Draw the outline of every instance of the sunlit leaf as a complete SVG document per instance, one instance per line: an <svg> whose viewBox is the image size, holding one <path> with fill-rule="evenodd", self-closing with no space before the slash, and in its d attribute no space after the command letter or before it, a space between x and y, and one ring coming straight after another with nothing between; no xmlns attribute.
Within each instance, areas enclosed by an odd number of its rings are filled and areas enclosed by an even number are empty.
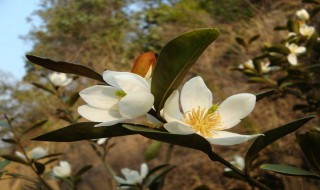
<svg viewBox="0 0 320 190"><path fill-rule="evenodd" d="M155 98L154 108L159 116L162 108L167 98L171 94L173 90L178 88L184 77L188 71L195 62L203 52L214 40L218 38L219 34L219 30L212 28L205 29L198 29L190 31L179 36L175 38L166 44L162 49L159 55L156 66L154 70L151 88L151 91Z"/></svg>
<svg viewBox="0 0 320 190"><path fill-rule="evenodd" d="M50 70L58 72L73 74L74 74L78 75L97 80L98 81L105 83L101 75L98 73L89 68L82 65L65 62L60 61L56 61L49 59L39 57L31 55L26 55L26 58L31 62L38 65Z"/></svg>
<svg viewBox="0 0 320 190"><path fill-rule="evenodd" d="M154 139L151 143L151 145L150 143L145 151L144 156L147 161L149 161L153 159L158 155L161 148L162 142L156 141Z"/></svg>
<svg viewBox="0 0 320 190"><path fill-rule="evenodd" d="M249 149L245 157L245 169L247 173L251 170L251 165L253 161L256 157L260 151L272 143L281 138L295 131L301 127L310 120L314 118L314 116L308 116L310 117L303 118L289 123L280 127L269 130L263 133L265 135L263 136L259 136L254 142Z"/></svg>
<svg viewBox="0 0 320 190"><path fill-rule="evenodd" d="M314 172L305 170L300 168L295 167L286 165L270 164L264 164L259 167L262 169L263 169L271 171L285 175L296 176L300 176L316 178L320 179L320 175Z"/></svg>

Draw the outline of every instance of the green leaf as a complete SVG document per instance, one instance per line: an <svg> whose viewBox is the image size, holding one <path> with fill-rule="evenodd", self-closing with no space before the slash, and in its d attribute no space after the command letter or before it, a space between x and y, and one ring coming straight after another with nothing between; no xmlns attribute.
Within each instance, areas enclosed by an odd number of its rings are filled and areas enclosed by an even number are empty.
<svg viewBox="0 0 320 190"><path fill-rule="evenodd" d="M1 155L1 157L7 160L19 163L26 165L30 165L26 162L27 161L15 155Z"/></svg>
<svg viewBox="0 0 320 190"><path fill-rule="evenodd" d="M278 31L281 30L287 30L287 26L276 26L275 28L274 26L274 30Z"/></svg>
<svg viewBox="0 0 320 190"><path fill-rule="evenodd" d="M149 161L153 159L158 155L161 148L162 142L153 140L149 146L147 148L145 152L144 156L147 161Z"/></svg>
<svg viewBox="0 0 320 190"><path fill-rule="evenodd" d="M0 162L0 171L3 171L4 169L10 162L9 160L3 160L1 161Z"/></svg>
<svg viewBox="0 0 320 190"><path fill-rule="evenodd" d="M211 145L206 139L201 136L197 134L182 135L178 134L174 134L166 132L162 132L154 129L145 128L129 124L123 124L123 127L135 133L155 140L164 142L172 144L190 148L194 149L199 150L207 154L209 157L214 159L213 157L213 153L211 149Z"/></svg>
<svg viewBox="0 0 320 190"><path fill-rule="evenodd" d="M297 34L299 33L299 28L296 20L290 19L289 21L288 19L287 26L288 30L291 32L293 32Z"/></svg>
<svg viewBox="0 0 320 190"><path fill-rule="evenodd" d="M92 165L88 165L83 167L75 174L75 177L80 177L86 172L92 168Z"/></svg>
<svg viewBox="0 0 320 190"><path fill-rule="evenodd" d="M320 173L320 134L317 132L307 132L303 134L297 134L296 132L296 137L298 142L301 149L305 155L309 163L313 168L315 170Z"/></svg>
<svg viewBox="0 0 320 190"><path fill-rule="evenodd" d="M79 92L76 92L72 94L67 101L68 106L72 107L79 98L80 97Z"/></svg>
<svg viewBox="0 0 320 190"><path fill-rule="evenodd" d="M264 98L272 95L275 91L273 88L272 90L270 90L256 94L256 101L258 101Z"/></svg>
<svg viewBox="0 0 320 190"><path fill-rule="evenodd" d="M195 62L203 52L212 42L218 38L219 33L218 29L209 28L205 29L199 29L190 31L179 36L175 38L166 44L162 49L159 55L156 66L153 73L153 78L151 87L151 91L155 98L154 106L156 110L158 115L160 115L160 111L163 107L165 101L173 91L173 90L178 88L184 77L188 71Z"/></svg>
<svg viewBox="0 0 320 190"><path fill-rule="evenodd" d="M123 127L122 128L122 124L118 124L110 126L100 127L94 127L95 125L100 123L92 122L84 122L82 123L76 123L60 129L44 134L33 139L31 140L43 141L64 142L70 142L82 140L95 139L107 137L114 137L118 136L131 135L135 133Z"/></svg>
<svg viewBox="0 0 320 190"><path fill-rule="evenodd" d="M306 46L307 50L309 53L312 52L312 49L317 42L318 40L318 35L316 31L310 36L310 37L307 42L305 46Z"/></svg>
<svg viewBox="0 0 320 190"><path fill-rule="evenodd" d="M45 169L45 165L41 163L37 162L34 162L34 165L38 174L40 175L44 173Z"/></svg>
<svg viewBox="0 0 320 190"><path fill-rule="evenodd" d="M271 171L282 174L287 175L294 176L298 176L309 177L316 178L320 179L320 175L316 174L316 173L299 168L291 166L286 165L270 164L264 164L259 167L262 169L263 169Z"/></svg>
<svg viewBox="0 0 320 190"><path fill-rule="evenodd" d="M22 134L25 134L33 130L43 126L43 125L47 123L48 120L43 120L41 121L36 123L32 126L25 130Z"/></svg>
<svg viewBox="0 0 320 190"><path fill-rule="evenodd" d="M55 94L55 92L49 88L43 85L38 83L32 82L31 84L38 88L39 88L45 91L50 93L51 94Z"/></svg>
<svg viewBox="0 0 320 190"><path fill-rule="evenodd" d="M91 69L82 65L65 62L60 61L56 61L49 59L39 57L31 55L26 55L26 58L31 62L38 65L50 70L58 72L73 74L79 75L82 76L89 78L105 83L102 76L98 73Z"/></svg>
<svg viewBox="0 0 320 190"><path fill-rule="evenodd" d="M249 44L253 43L255 41L260 38L260 35L258 34L254 36L249 39Z"/></svg>
<svg viewBox="0 0 320 190"><path fill-rule="evenodd" d="M245 169L248 174L251 169L251 165L253 161L256 157L260 151L272 143L281 138L295 131L301 127L310 120L316 117L314 116L308 116L310 117L303 118L292 122L277 128L272 129L267 131L263 133L265 135L263 136L259 136L254 142L249 149L245 157Z"/></svg>
<svg viewBox="0 0 320 190"><path fill-rule="evenodd" d="M13 139L0 139L3 141L7 143L13 144L17 144L17 141Z"/></svg>
<svg viewBox="0 0 320 190"><path fill-rule="evenodd" d="M285 45L277 44L279 45L275 45L268 48L269 53L270 52L274 52L282 54L287 55L291 52L290 51Z"/></svg>
<svg viewBox="0 0 320 190"><path fill-rule="evenodd" d="M243 38L239 37L236 37L235 39L237 43L245 48L247 47L247 45Z"/></svg>

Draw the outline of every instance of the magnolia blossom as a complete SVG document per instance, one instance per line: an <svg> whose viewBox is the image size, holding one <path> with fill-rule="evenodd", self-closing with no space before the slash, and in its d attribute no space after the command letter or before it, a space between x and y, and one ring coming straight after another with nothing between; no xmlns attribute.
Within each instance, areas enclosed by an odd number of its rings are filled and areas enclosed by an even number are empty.
<svg viewBox="0 0 320 190"><path fill-rule="evenodd" d="M243 157L237 155L235 156L234 157L234 161L229 162L241 170L243 170L245 166L245 162L243 158ZM224 171L226 172L228 172L233 171L229 168L225 168Z"/></svg>
<svg viewBox="0 0 320 190"><path fill-rule="evenodd" d="M123 168L121 171L121 172L125 178L117 177L119 176L114 176L115 180L120 184L124 184L131 185L141 184L143 181L143 180L147 175L148 171L148 167L146 163L142 163L140 167L140 175L138 171L132 170L127 168Z"/></svg>
<svg viewBox="0 0 320 190"><path fill-rule="evenodd" d="M286 46L290 51L289 55L288 55L287 59L291 65L296 65L298 64L297 55L300 54L304 53L306 52L306 48L302 46L298 46L298 45L294 43L288 44L287 42Z"/></svg>
<svg viewBox="0 0 320 190"><path fill-rule="evenodd" d="M60 161L58 166L53 167L53 174L55 177L62 178L66 178L70 176L71 174L71 168L70 164L66 161Z"/></svg>
<svg viewBox="0 0 320 190"><path fill-rule="evenodd" d="M272 67L270 67L270 62L262 62L261 65L261 72L264 73L269 73L272 69Z"/></svg>
<svg viewBox="0 0 320 190"><path fill-rule="evenodd" d="M187 82L184 85L181 92L180 101L182 109L182 114L179 108L179 93L176 89L169 97L164 104L163 115L168 123L164 124L165 129L174 134L189 134L196 133L207 139L211 144L224 145L232 145L241 143L260 135L262 134L252 135L242 135L225 131L223 130L231 128L238 124L241 120L252 112L255 106L256 96L252 94L245 93L234 95L228 98L223 102L220 105L212 104L212 94L205 84L202 78L198 76L191 79Z"/></svg>
<svg viewBox="0 0 320 190"><path fill-rule="evenodd" d="M298 11L297 10L296 15L300 20L305 22L305 21L309 20L310 17L308 12L304 9L302 9Z"/></svg>
<svg viewBox="0 0 320 190"><path fill-rule="evenodd" d="M146 80L142 77L136 74L127 72L123 72L105 71L103 75L104 80L112 86L96 85L83 90L79 93L82 98L87 104L79 107L78 111L80 115L89 120L96 122L103 122L97 126L107 126L115 124L128 119L134 119L144 115L153 107L154 98L150 91L150 86Z"/></svg>
<svg viewBox="0 0 320 190"><path fill-rule="evenodd" d="M69 84L72 80L72 78L68 78L66 74L64 73L60 73L54 72L49 75L49 80L56 86L65 86Z"/></svg>
<svg viewBox="0 0 320 190"><path fill-rule="evenodd" d="M254 70L255 68L252 60L249 60L245 62L244 63L239 65L239 68L242 69L249 69Z"/></svg>
<svg viewBox="0 0 320 190"><path fill-rule="evenodd" d="M36 159L41 158L47 155L48 153L48 148L37 147L31 150L31 151L27 153L28 157L32 159ZM15 154L19 157L26 160L26 158L24 154L19 151L15 151Z"/></svg>
<svg viewBox="0 0 320 190"><path fill-rule="evenodd" d="M306 25L307 24L303 24L299 29L299 32L302 33L300 34L309 38L312 36L315 31L315 27Z"/></svg>

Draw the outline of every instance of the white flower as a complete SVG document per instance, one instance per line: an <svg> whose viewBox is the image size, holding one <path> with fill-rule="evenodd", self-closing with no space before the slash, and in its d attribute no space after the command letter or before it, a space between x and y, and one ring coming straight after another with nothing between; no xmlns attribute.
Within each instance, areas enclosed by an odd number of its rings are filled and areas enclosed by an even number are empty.
<svg viewBox="0 0 320 190"><path fill-rule="evenodd" d="M36 159L46 156L48 153L48 148L45 149L41 147L37 147L33 149L32 149L30 153L29 154L30 158Z"/></svg>
<svg viewBox="0 0 320 190"><path fill-rule="evenodd" d="M245 166L245 162L243 158L243 157L237 155L235 156L234 157L234 161L229 162L241 170L243 170ZM228 172L233 171L229 168L225 168L224 171L226 172Z"/></svg>
<svg viewBox="0 0 320 190"><path fill-rule="evenodd" d="M297 35L295 32L289 32L288 35L288 37L293 37Z"/></svg>
<svg viewBox="0 0 320 190"><path fill-rule="evenodd" d="M140 184L144 181L143 180L147 175L148 171L148 167L146 163L142 163L140 167L140 175L138 171L132 170L127 168L123 168L121 171L121 172L125 178L117 177L119 176L114 176L115 180L120 184L124 184L133 185Z"/></svg>
<svg viewBox="0 0 320 190"><path fill-rule="evenodd" d="M101 138L97 140L97 144L100 145L104 144L107 140L109 138Z"/></svg>
<svg viewBox="0 0 320 190"><path fill-rule="evenodd" d="M262 73L267 73L271 71L272 69L273 68L269 66L270 64L270 62L262 62L261 65L261 69Z"/></svg>
<svg viewBox="0 0 320 190"><path fill-rule="evenodd" d="M55 177L62 178L66 178L70 176L71 174L71 169L70 164L66 161L60 161L58 166L53 167L53 174Z"/></svg>
<svg viewBox="0 0 320 190"><path fill-rule="evenodd" d="M97 126L107 126L115 124L128 119L134 119L144 115L153 107L154 98L150 91L150 86L146 80L142 77L136 74L127 72L122 72L106 71L102 74L104 79L110 86L96 85L83 90L79 93L82 98L87 104L79 107L78 111L80 115L89 120L96 122L103 122Z"/></svg>
<svg viewBox="0 0 320 190"><path fill-rule="evenodd" d="M297 17L300 19L300 20L305 22L305 21L309 20L310 17L308 12L304 9L302 9L296 12Z"/></svg>
<svg viewBox="0 0 320 190"><path fill-rule="evenodd" d="M294 43L288 44L287 42L286 46L290 51L289 55L288 55L287 59L291 65L296 65L298 64L297 57L298 54L301 54L306 52L306 48L302 46L298 46L298 45Z"/></svg>
<svg viewBox="0 0 320 190"><path fill-rule="evenodd" d="M164 110L163 114L168 123L164 123L164 127L171 133L178 134L189 134L196 133L207 139L211 144L226 145L232 145L241 143L260 135L262 134L252 135L242 135L225 131L222 130L231 128L238 124L241 120L252 112L255 106L256 100L256 95L245 93L234 95L228 98L218 106L219 105L212 104L212 95L210 91L206 86L202 78L198 76L191 79L185 83L182 89L180 99L182 110L182 114L179 108L179 92L176 90L172 93L166 101L164 106Z"/></svg>
<svg viewBox="0 0 320 190"><path fill-rule="evenodd" d="M26 158L24 154L19 151L15 151L15 155L25 160L26 160Z"/></svg>
<svg viewBox="0 0 320 190"><path fill-rule="evenodd" d="M49 75L49 80L56 86L65 86L69 84L72 80L72 78L67 78L67 75L64 73L60 73L54 72L50 74Z"/></svg>
<svg viewBox="0 0 320 190"><path fill-rule="evenodd" d="M244 63L239 65L239 68L242 69L249 69L254 70L255 68L252 60L249 60Z"/></svg>
<svg viewBox="0 0 320 190"><path fill-rule="evenodd" d="M315 27L306 25L307 24L303 24L299 29L299 32L302 33L300 34L309 38L312 36L315 31Z"/></svg>

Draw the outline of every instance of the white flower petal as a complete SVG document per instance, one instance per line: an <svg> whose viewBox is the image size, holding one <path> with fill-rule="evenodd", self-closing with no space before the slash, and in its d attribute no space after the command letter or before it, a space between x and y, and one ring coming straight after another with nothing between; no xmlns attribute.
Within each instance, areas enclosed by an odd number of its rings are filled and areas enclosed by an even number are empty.
<svg viewBox="0 0 320 190"><path fill-rule="evenodd" d="M141 180L139 173L137 171L128 169L129 168L125 168L121 170L122 174L125 176L127 184L133 184L140 183L142 182L142 178Z"/></svg>
<svg viewBox="0 0 320 190"><path fill-rule="evenodd" d="M99 109L92 107L88 105L83 105L78 108L78 113L83 117L91 121L96 122L107 122L116 121L123 118L117 110L109 110Z"/></svg>
<svg viewBox="0 0 320 190"><path fill-rule="evenodd" d="M236 163L236 164L240 169L244 169L245 165L245 162L243 157L237 155L233 157L235 158L234 159Z"/></svg>
<svg viewBox="0 0 320 190"><path fill-rule="evenodd" d="M40 158L47 155L48 153L48 149L45 149L41 147L35 147L37 148L32 149L30 153L30 157L36 159Z"/></svg>
<svg viewBox="0 0 320 190"><path fill-rule="evenodd" d="M91 106L96 108L105 109L116 109L116 105L118 102L118 98L115 94L116 91L119 90L118 88L107 86L100 85L96 85L85 89L81 91L80 92L79 94L84 101Z"/></svg>
<svg viewBox="0 0 320 190"><path fill-rule="evenodd" d="M128 120L125 118L119 118L121 119L117 119L106 122L103 122L95 125L94 127L98 127L109 126L114 125L123 121Z"/></svg>
<svg viewBox="0 0 320 190"><path fill-rule="evenodd" d="M297 48L295 52L298 54L305 53L306 52L306 48L301 46Z"/></svg>
<svg viewBox="0 0 320 190"><path fill-rule="evenodd" d="M55 166L53 169L53 172L54 176L58 177L63 178L69 177L71 174L71 168L69 163L65 161L60 161L59 164L59 166Z"/></svg>
<svg viewBox="0 0 320 190"><path fill-rule="evenodd" d="M122 116L126 118L131 119L137 118L144 115L151 109L153 105L154 99L153 95L150 92L146 91L139 91L141 92L136 92L128 94L122 98L119 102L119 111Z"/></svg>
<svg viewBox="0 0 320 190"><path fill-rule="evenodd" d="M115 79L115 75L116 76L123 74L131 74L128 72L119 72L107 70L103 72L103 78L106 83L110 85L115 87L119 87Z"/></svg>
<svg viewBox="0 0 320 190"><path fill-rule="evenodd" d="M166 120L168 122L174 121L178 121L182 119L182 115L179 108L179 93L176 89L168 98L165 103L163 111L163 116Z"/></svg>
<svg viewBox="0 0 320 190"><path fill-rule="evenodd" d="M256 96L252 94L246 93L240 93L242 94L238 94L231 96L221 103L218 108L217 111L220 115L223 128L226 129L230 128L238 124L242 118L243 118L250 114L253 110L255 106L256 100Z"/></svg>
<svg viewBox="0 0 320 190"><path fill-rule="evenodd" d="M68 78L63 81L62 82L60 86L66 86L70 83L71 83L73 79L72 78Z"/></svg>
<svg viewBox="0 0 320 190"><path fill-rule="evenodd" d="M97 144L100 145L104 144L107 140L109 138L101 138L97 140Z"/></svg>
<svg viewBox="0 0 320 190"><path fill-rule="evenodd" d="M140 175L141 179L144 179L146 176L148 172L148 167L146 163L142 163L144 164L141 164L140 171Z"/></svg>
<svg viewBox="0 0 320 190"><path fill-rule="evenodd" d="M147 113L146 116L147 118L154 126L159 127L163 126L164 123L159 120L155 117L150 114Z"/></svg>
<svg viewBox="0 0 320 190"><path fill-rule="evenodd" d="M145 79L138 75L133 73L127 74L127 73L125 74L120 74L114 77L115 81L116 81L118 86L125 92L128 94L131 92L151 91L148 83Z"/></svg>
<svg viewBox="0 0 320 190"><path fill-rule="evenodd" d="M114 176L114 179L118 182L116 183L122 184L126 184L127 183L126 180L120 177L116 176Z"/></svg>
<svg viewBox="0 0 320 190"><path fill-rule="evenodd" d="M164 128L169 132L175 134L181 134L185 135L195 133L190 126L181 122L175 121L173 122L169 122L164 124Z"/></svg>
<svg viewBox="0 0 320 190"><path fill-rule="evenodd" d="M296 64L297 66L297 58L296 54L292 53L288 55L287 59L291 65L295 66Z"/></svg>
<svg viewBox="0 0 320 190"><path fill-rule="evenodd" d="M210 108L212 104L212 94L210 90L208 89L203 80L200 76L191 79L184 84L182 89L181 92L180 102L184 113L198 107L205 108Z"/></svg>
<svg viewBox="0 0 320 190"><path fill-rule="evenodd" d="M211 144L222 145L233 145L242 143L249 140L257 137L262 135L264 134L246 135L242 135L225 131L214 131L214 137L210 138L207 138L207 139Z"/></svg>

